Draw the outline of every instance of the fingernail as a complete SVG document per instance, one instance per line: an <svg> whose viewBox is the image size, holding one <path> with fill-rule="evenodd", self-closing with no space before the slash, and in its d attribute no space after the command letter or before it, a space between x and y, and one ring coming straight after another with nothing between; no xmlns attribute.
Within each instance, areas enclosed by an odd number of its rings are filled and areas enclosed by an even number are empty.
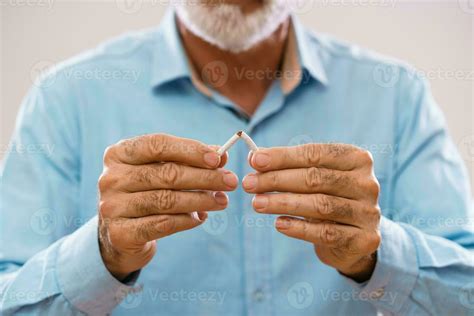
<svg viewBox="0 0 474 316"><path fill-rule="evenodd" d="M246 158L248 158L248 162L251 163L252 162L252 158L254 153L255 152L251 151L248 153L248 157Z"/></svg>
<svg viewBox="0 0 474 316"><path fill-rule="evenodd" d="M257 185L257 181L258 181L256 176L252 174L250 174L245 177L242 184L245 189L247 190L251 190L255 189Z"/></svg>
<svg viewBox="0 0 474 316"><path fill-rule="evenodd" d="M257 195L254 197L253 204L256 210L257 209L261 209L265 208L268 204L268 197L267 197L263 195Z"/></svg>
<svg viewBox="0 0 474 316"><path fill-rule="evenodd" d="M224 171L223 180L226 185L230 187L236 187L238 183L238 179L236 175L229 171Z"/></svg>
<svg viewBox="0 0 474 316"><path fill-rule="evenodd" d="M275 225L277 229L286 229L290 227L291 223L292 222L288 219L282 218L278 218L276 221Z"/></svg>
<svg viewBox="0 0 474 316"><path fill-rule="evenodd" d="M200 220L201 221L202 221L206 220L208 216L207 212L199 212L197 213Z"/></svg>
<svg viewBox="0 0 474 316"><path fill-rule="evenodd" d="M204 160L208 166L213 167L217 167L219 163L220 159L217 153L215 152L209 152L204 155Z"/></svg>
<svg viewBox="0 0 474 316"><path fill-rule="evenodd" d="M269 165L271 161L271 156L265 153L256 153L253 158L253 160L256 166L261 168L265 167Z"/></svg>
<svg viewBox="0 0 474 316"><path fill-rule="evenodd" d="M214 198L217 203L223 205L227 204L228 199L226 194L222 192L215 192L214 194Z"/></svg>
<svg viewBox="0 0 474 316"><path fill-rule="evenodd" d="M191 215L195 220L200 221L201 221L199 215L197 211L195 211L191 213Z"/></svg>

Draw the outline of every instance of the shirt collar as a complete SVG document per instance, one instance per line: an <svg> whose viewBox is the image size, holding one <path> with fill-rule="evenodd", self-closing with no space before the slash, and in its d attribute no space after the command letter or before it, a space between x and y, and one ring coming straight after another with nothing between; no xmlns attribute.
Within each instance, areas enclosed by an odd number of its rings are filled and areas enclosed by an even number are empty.
<svg viewBox="0 0 474 316"><path fill-rule="evenodd" d="M151 78L151 86L156 87L177 79L190 76L190 72L187 58L175 20L173 10L168 10L165 15L158 30L158 32L153 51L153 62Z"/></svg>
<svg viewBox="0 0 474 316"><path fill-rule="evenodd" d="M289 41L294 40L296 43L296 51L298 58L298 65L304 69L306 69L312 77L324 85L328 85L328 80L321 56L321 45L315 35L310 33L301 23L298 18L292 15L292 25L293 31L290 35Z"/></svg>
<svg viewBox="0 0 474 316"><path fill-rule="evenodd" d="M207 86L201 81L187 58L175 20L174 10L168 10L159 28L158 35L153 53L153 65L151 79L151 86L156 87L171 81L182 78L190 78L198 90L207 95L212 94ZM287 47L282 65L282 89L285 94L289 93L298 86L301 81L303 76L302 69L307 71L311 77L326 85L328 81L321 59L320 53L319 44L308 32L295 16L291 16L292 20Z"/></svg>

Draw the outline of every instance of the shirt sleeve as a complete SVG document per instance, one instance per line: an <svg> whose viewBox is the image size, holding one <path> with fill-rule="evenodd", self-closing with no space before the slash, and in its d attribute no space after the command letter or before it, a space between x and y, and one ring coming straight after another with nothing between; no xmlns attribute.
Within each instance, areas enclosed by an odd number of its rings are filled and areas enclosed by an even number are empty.
<svg viewBox="0 0 474 316"><path fill-rule="evenodd" d="M65 82L55 77L50 77L40 84L34 86L24 101L19 116L16 129L0 169L0 314L7 315L17 313L40 314L92 314L96 315L109 313L132 288L131 284L122 284L110 274L103 263L99 249L96 210L89 210L92 218L81 226L77 224L80 218L78 207L80 176L80 165L77 157L80 139L77 129L77 117L74 113L74 98L66 93Z"/></svg>
<svg viewBox="0 0 474 316"><path fill-rule="evenodd" d="M405 80L401 76L400 90L397 152L392 180L389 189L389 206L382 210L384 215L380 225L382 242L377 254L378 261L371 279L365 285L352 282L359 290L360 298L371 302L381 314L424 315L472 315L474 311L474 252L473 211L470 196L469 178L463 162L446 129L444 119L431 94L426 81L417 77Z"/></svg>

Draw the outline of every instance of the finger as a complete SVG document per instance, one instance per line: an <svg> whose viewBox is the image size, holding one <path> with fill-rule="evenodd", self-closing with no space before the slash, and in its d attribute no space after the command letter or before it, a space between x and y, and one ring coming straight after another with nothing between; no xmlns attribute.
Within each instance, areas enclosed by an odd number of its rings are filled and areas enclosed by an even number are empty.
<svg viewBox="0 0 474 316"><path fill-rule="evenodd" d="M315 167L342 170L352 170L360 166L366 165L368 163L372 164L372 157L369 152L358 148L352 145L340 144L307 144L299 146L264 148L252 154L250 161L251 166L258 171L265 171L286 169Z"/></svg>
<svg viewBox="0 0 474 316"><path fill-rule="evenodd" d="M225 166L228 160L229 153L227 151L220 156L220 165L219 163L218 168L221 168ZM217 151L220 147L219 145L210 145L210 146L213 150Z"/></svg>
<svg viewBox="0 0 474 316"><path fill-rule="evenodd" d="M198 226L204 222L197 215L192 213L187 214L163 215L156 215L131 219L127 219L124 226L121 231L126 231L127 233L123 234L122 238L124 245L139 245L147 242L165 237L173 234L179 232L191 229Z"/></svg>
<svg viewBox="0 0 474 316"><path fill-rule="evenodd" d="M212 211L225 209L228 203L228 198L226 194L222 192L196 192L184 191L162 190L155 190L151 191L139 192L127 194L123 194L122 197L111 203L116 204L110 207L116 212L116 216L129 217L129 218L163 214L190 213L194 211Z"/></svg>
<svg viewBox="0 0 474 316"><path fill-rule="evenodd" d="M361 193L363 184L359 184L358 178L352 176L351 172L342 171L320 168L303 168L301 169L288 169L247 175L243 180L242 185L246 192L253 193L280 192L305 193L321 193L349 198L353 198L358 197Z"/></svg>
<svg viewBox="0 0 474 316"><path fill-rule="evenodd" d="M156 163L147 165L133 166L129 166L117 176L123 180L115 182L117 189L129 192L134 192L158 189L189 190L229 191L235 189L238 184L238 178L233 172L222 169L211 170L198 168L172 163Z"/></svg>
<svg viewBox="0 0 474 316"><path fill-rule="evenodd" d="M216 168L221 164L221 160L216 150L207 145L195 140L164 134L150 134L121 141L115 145L108 148L105 153L104 160L109 160L127 164L138 165L159 162L176 162L202 168Z"/></svg>
<svg viewBox="0 0 474 316"><path fill-rule="evenodd" d="M273 194L259 194L255 196L252 202L255 210L260 213L269 214L275 214L296 216L322 220L329 220L340 223L354 226L362 228L369 227L376 227L380 216L380 211L375 207L371 208L358 201L322 194L303 194L281 193Z"/></svg>
<svg viewBox="0 0 474 316"><path fill-rule="evenodd" d="M277 230L282 233L290 237L307 241L319 246L323 246L332 248L349 249L356 251L360 248L363 243L363 236L361 230L352 226L342 225L336 223L326 222L312 222L297 218L285 216L280 216L277 220L275 224Z"/></svg>

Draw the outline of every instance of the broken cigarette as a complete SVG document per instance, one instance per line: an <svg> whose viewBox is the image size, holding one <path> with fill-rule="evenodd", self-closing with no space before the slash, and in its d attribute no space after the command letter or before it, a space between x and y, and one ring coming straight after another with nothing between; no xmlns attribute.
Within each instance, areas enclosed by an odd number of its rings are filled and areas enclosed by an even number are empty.
<svg viewBox="0 0 474 316"><path fill-rule="evenodd" d="M250 136L245 133L246 132L240 131L240 136L245 142L251 151L257 151L258 149L257 145L255 143Z"/></svg>
<svg viewBox="0 0 474 316"><path fill-rule="evenodd" d="M241 138L243 139L251 151L255 151L259 149L258 148L254 141L243 131L239 131L233 135L227 142L218 149L217 153L221 156L226 152Z"/></svg>

